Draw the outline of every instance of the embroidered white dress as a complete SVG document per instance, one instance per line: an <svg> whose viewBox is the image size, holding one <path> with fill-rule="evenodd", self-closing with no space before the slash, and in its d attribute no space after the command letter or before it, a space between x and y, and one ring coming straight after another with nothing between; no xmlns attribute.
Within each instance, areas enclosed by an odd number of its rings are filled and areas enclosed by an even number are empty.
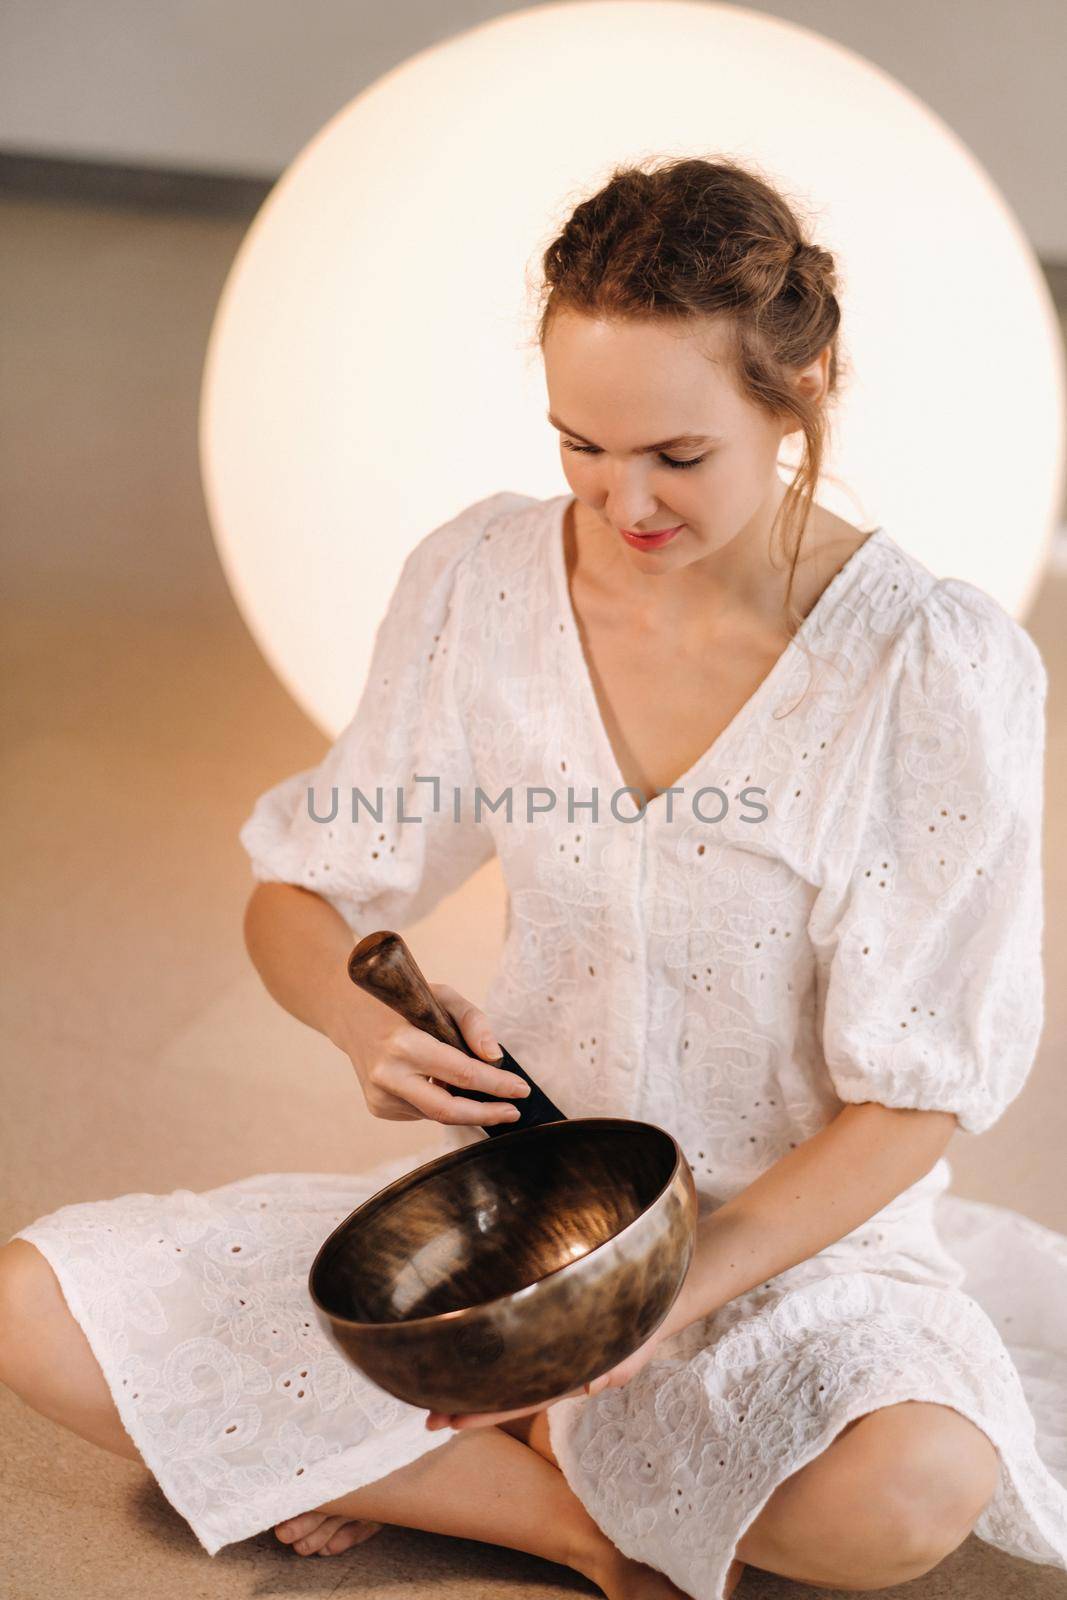
<svg viewBox="0 0 1067 1600"><path fill-rule="evenodd" d="M631 1116L667 1127L686 1151L704 1210L734 1195L852 1100L954 1111L967 1133L986 1130L1023 1085L1043 1026L1041 846L1045 671L1030 636L976 586L935 576L878 527L837 573L765 680L706 753L641 815L616 766L587 670L568 593L561 537L567 494L543 501L507 492L487 497L424 537L409 557L376 637L368 683L352 721L317 768L286 778L260 798L240 834L256 876L315 888L343 914L354 934L410 925L497 852L508 888L507 941L485 1005L498 1036L568 1116ZM999 1450L999 1485L976 1530L982 1538L1030 1561L1067 1566L1067 1240L1008 1210L948 1197L945 1160L847 1237L676 1335L626 1387L557 1403L548 1411L553 1446L572 1488L621 1551L660 1569L696 1600L717 1600L738 1539L778 1484L823 1450L851 1418L907 1398L948 1404L983 1428ZM424 1430L425 1413L388 1397L349 1366L307 1293L307 1269L323 1238L362 1200L415 1162L403 1159L361 1174L256 1174L204 1193L138 1194L66 1206L19 1231L47 1255L106 1375L127 1432L208 1553L393 1471L453 1436ZM479 1129L443 1128L442 1149L484 1138ZM382 785L382 821L350 803L354 786L373 802Z"/></svg>

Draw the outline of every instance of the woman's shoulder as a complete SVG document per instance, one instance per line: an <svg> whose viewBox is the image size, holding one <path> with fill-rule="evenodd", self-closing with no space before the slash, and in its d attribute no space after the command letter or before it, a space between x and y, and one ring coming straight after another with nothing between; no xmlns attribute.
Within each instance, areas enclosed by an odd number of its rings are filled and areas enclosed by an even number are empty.
<svg viewBox="0 0 1067 1600"><path fill-rule="evenodd" d="M987 691L1001 698L1015 692L1020 681L1036 681L1044 691L1048 678L1041 653L1029 632L995 597L975 583L956 577L942 577L932 582L916 606L910 644L913 661L930 663L930 670L952 671L957 676L970 678Z"/></svg>
<svg viewBox="0 0 1067 1600"><path fill-rule="evenodd" d="M899 544L884 527L877 528L877 546L862 575L863 606L852 608L852 614L870 640L880 636L884 641L883 666L891 672L894 665L912 674L925 668L932 673L946 669L992 677L1001 667L1044 679L1045 669L1039 650L1028 632L992 594L969 580L954 576L939 577L917 556Z"/></svg>
<svg viewBox="0 0 1067 1600"><path fill-rule="evenodd" d="M448 630L457 634L453 649L481 649L494 630L492 599L498 590L519 588L509 580L520 552L538 548L538 541L531 538L531 517L536 521L552 503L510 491L498 491L468 505L421 536L405 556L379 626L382 650L401 659L421 649L431 661L438 642Z"/></svg>
<svg viewBox="0 0 1067 1600"><path fill-rule="evenodd" d="M516 516L541 511L551 503L520 493L506 490L496 492L472 503L422 536L404 560L403 578L416 581L430 581L446 572L454 576L463 565L472 561L494 536L498 538L513 522Z"/></svg>

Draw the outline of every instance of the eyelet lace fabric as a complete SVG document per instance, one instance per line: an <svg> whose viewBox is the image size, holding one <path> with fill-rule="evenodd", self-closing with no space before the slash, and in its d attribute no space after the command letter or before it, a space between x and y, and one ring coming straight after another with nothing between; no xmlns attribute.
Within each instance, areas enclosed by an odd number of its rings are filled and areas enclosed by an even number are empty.
<svg viewBox="0 0 1067 1600"><path fill-rule="evenodd" d="M1043 1027L1041 842L1046 674L1033 640L990 596L960 579L937 578L879 527L849 557L747 704L676 785L641 809L623 782L597 706L568 594L561 531L568 495L543 501L505 491L478 502L423 538L408 558L376 637L367 684L352 720L320 763L262 794L240 833L255 876L314 888L342 913L354 934L411 925L496 853L508 892L505 945L484 1006L500 1039L568 1116L628 1116L668 1128L686 1153L704 1212L732 1197L851 1101L951 1111L968 1134L988 1129L1024 1085ZM1067 1568L1067 1240L1014 1212L952 1197L944 1161L845 1238L674 1336L630 1384L550 1407L551 1442L572 1489L622 1552L659 1568L695 1600L717 1600L738 1540L778 1484L820 1453L853 1417L908 1399L949 1405L984 1429L1000 1453L999 1486L975 1531L1022 1558ZM393 1471L452 1436L425 1432L423 1412L388 1397L351 1367L307 1294L307 1271L323 1239L360 1202L417 1162L401 1160L361 1174L257 1174L203 1193L136 1194L66 1206L19 1231L46 1254L105 1374L125 1426L166 1495L209 1553ZM353 786L372 800L382 786L381 816L350 811ZM483 1138L480 1130L446 1127L442 1151Z"/></svg>

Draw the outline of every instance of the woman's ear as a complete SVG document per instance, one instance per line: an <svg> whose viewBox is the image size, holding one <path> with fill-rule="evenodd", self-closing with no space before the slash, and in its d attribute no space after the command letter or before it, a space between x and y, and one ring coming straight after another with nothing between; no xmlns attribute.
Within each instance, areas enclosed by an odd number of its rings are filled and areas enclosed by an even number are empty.
<svg viewBox="0 0 1067 1600"><path fill-rule="evenodd" d="M797 371L793 381L797 388L810 399L820 404L825 400L828 388L831 349L828 343L813 361L806 367ZM794 417L787 413L782 419L780 439L783 439L802 431L802 424Z"/></svg>
<svg viewBox="0 0 1067 1600"><path fill-rule="evenodd" d="M831 349L829 343L823 347L813 362L798 372L795 381L797 387L810 399L820 403L825 399L828 385Z"/></svg>

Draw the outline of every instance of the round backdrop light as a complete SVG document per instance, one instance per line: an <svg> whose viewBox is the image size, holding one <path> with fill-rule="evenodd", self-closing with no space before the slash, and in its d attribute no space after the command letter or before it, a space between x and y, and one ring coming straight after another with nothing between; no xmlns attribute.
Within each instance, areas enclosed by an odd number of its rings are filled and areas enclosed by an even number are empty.
<svg viewBox="0 0 1067 1600"><path fill-rule="evenodd" d="M425 534L473 501L504 488L543 497L566 491L533 333L539 255L576 202L605 180L616 163L648 156L725 156L753 165L792 199L843 270L843 348L853 372L837 411L822 503L866 527L878 523L936 573L974 581L1017 615L1028 605L1048 551L1063 477L1064 375L1052 303L1030 247L996 187L954 133L912 94L870 62L812 32L736 6L669 0L595 0L513 12L431 47L381 78L329 121L281 176L244 238L226 282L210 337L201 398L200 453L207 505L221 560L240 609L267 658L300 704L332 738L351 717L366 677L375 630L406 555Z"/></svg>

